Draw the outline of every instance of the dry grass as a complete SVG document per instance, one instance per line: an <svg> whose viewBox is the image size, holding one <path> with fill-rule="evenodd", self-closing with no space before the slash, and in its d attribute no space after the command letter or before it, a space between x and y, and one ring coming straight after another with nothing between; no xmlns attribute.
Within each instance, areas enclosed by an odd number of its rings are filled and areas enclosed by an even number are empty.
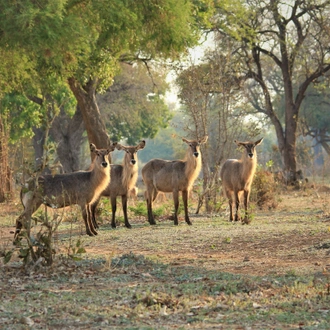
<svg viewBox="0 0 330 330"><path fill-rule="evenodd" d="M1 275L0 290L2 298L0 305L0 327L8 329L72 329L191 329L327 329L330 322L330 224L329 191L319 188L302 191L292 191L281 194L278 209L271 211L254 210L254 218L250 226L227 222L228 214L208 216L192 216L193 226L186 225L182 217L179 226L174 226L172 221L160 218L156 226L150 226L143 217L129 218L133 228L129 230L122 226L113 230L104 217L98 237L88 237L84 235L84 226L77 211L74 216L71 209L69 219L78 218L74 223L64 222L54 238L58 256L55 263L50 269L22 268L17 251L12 260L6 266L1 259ZM0 236L2 253L12 248L10 231L21 206L14 203L1 205L0 214L2 220ZM82 261L72 261L68 256L69 245L80 240L87 251Z"/></svg>

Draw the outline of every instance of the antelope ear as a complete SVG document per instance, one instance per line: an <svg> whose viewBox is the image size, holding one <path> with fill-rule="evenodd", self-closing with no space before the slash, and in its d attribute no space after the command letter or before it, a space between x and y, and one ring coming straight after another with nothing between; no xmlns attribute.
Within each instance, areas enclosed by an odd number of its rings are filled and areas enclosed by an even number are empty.
<svg viewBox="0 0 330 330"><path fill-rule="evenodd" d="M234 140L234 142L238 145L236 146L240 146L244 145L244 143L237 140Z"/></svg>
<svg viewBox="0 0 330 330"><path fill-rule="evenodd" d="M140 150L144 148L146 144L145 140L141 140L143 141L139 141L141 142L137 145L136 150Z"/></svg>
<svg viewBox="0 0 330 330"><path fill-rule="evenodd" d="M184 138L182 138L182 142L183 141L189 144L190 142L190 141Z"/></svg>
<svg viewBox="0 0 330 330"><path fill-rule="evenodd" d="M121 150L125 149L125 147L119 143L118 144L117 142L115 148L116 146L117 150Z"/></svg>
<svg viewBox="0 0 330 330"><path fill-rule="evenodd" d="M262 137L261 139L260 139L253 144L256 146L262 143L263 139Z"/></svg>
<svg viewBox="0 0 330 330"><path fill-rule="evenodd" d="M206 136L205 136L198 142L201 144L203 144L207 142L208 138L207 134Z"/></svg>
<svg viewBox="0 0 330 330"><path fill-rule="evenodd" d="M91 152L95 152L96 151L96 147L92 142L90 145L90 150Z"/></svg>
<svg viewBox="0 0 330 330"><path fill-rule="evenodd" d="M109 153L115 150L117 143L118 142L114 142L109 146L111 147L107 149Z"/></svg>

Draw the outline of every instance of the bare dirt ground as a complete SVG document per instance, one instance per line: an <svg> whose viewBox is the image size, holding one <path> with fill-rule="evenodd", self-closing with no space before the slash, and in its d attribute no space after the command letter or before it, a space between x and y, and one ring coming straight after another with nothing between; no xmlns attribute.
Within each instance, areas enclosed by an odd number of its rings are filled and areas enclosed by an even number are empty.
<svg viewBox="0 0 330 330"><path fill-rule="evenodd" d="M101 226L98 237L92 238L85 236L82 222L78 221L74 223L73 227L60 229L56 235L57 244L59 248L65 251L61 246L66 237L70 236L76 239L81 235L88 255L93 255L107 257L125 254L131 252L148 256L157 256L168 263L180 265L189 265L203 260L204 267L219 267L223 271L256 275L286 272L294 269L299 272L309 269L319 270L323 267L330 266L330 192L324 187L317 190L301 191L294 191L282 193L280 203L277 209L268 211L254 210L255 216L250 225L228 222L226 213L211 216L199 215L191 215L194 226L187 226L182 217L178 227L174 226L171 220L165 219L158 220L157 226L150 226L144 218L131 219L132 230L127 229L121 225L113 231L104 216L104 222ZM1 245L10 247L14 220L18 213L19 205L8 204L1 206L0 214L13 219L12 224L0 227Z"/></svg>
<svg viewBox="0 0 330 330"><path fill-rule="evenodd" d="M164 216L157 220L157 226L150 226L144 217L130 216L132 229L126 229L122 224L115 229L110 226L108 216L102 215L98 236L94 237L84 235L85 230L79 212L68 209L67 217L75 220L63 222L54 237L54 247L57 252L54 264L49 270L38 269L34 267L24 271L17 249L9 263L4 264L4 257L0 258L0 295L0 328L9 329L207 329L329 329L330 317L330 192L328 187L320 187L316 189L283 191L280 195L280 203L275 210L254 210L252 224L230 223L225 209L221 214L207 215L191 215L193 226L188 226L181 217L178 227ZM12 241L15 220L22 206L13 202L0 206L0 242L1 256L13 248ZM72 247L78 242L86 249L81 262L71 262Z"/></svg>

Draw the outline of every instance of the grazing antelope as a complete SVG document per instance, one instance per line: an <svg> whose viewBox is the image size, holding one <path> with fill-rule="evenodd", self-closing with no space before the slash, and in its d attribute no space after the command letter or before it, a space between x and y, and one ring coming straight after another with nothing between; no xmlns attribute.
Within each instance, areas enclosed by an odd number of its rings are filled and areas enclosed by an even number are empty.
<svg viewBox="0 0 330 330"><path fill-rule="evenodd" d="M124 146L118 143L116 147L119 150L124 150L125 154L122 165L110 165L111 173L111 179L110 183L105 190L101 193L100 197L103 196L110 197L111 202L112 214L112 219L111 224L112 228L116 228L115 218L116 208L116 200L117 196L121 196L122 200L122 205L126 228L132 228L128 220L127 211L127 200L129 191L135 187L138 176L138 163L137 152L145 147L145 141L143 140L136 146ZM92 208L94 225L97 226L95 218L95 211L99 201L99 199L93 204Z"/></svg>
<svg viewBox="0 0 330 330"><path fill-rule="evenodd" d="M98 235L93 224L91 210L91 205L108 185L110 181L110 173L109 168L110 166L109 153L114 150L117 143L113 143L109 149L96 149L95 144L90 144L90 151L96 155L88 171L79 171L67 174L45 175L38 177L38 183L31 181L28 191L24 192L24 188L21 192L21 199L24 207L24 211L16 221L16 226L15 239L24 224L29 231L29 225L32 214L43 204L53 208L62 208L69 205L78 204L81 208L86 228L86 233L91 236Z"/></svg>
<svg viewBox="0 0 330 330"><path fill-rule="evenodd" d="M250 221L248 218L248 206L251 187L256 169L257 163L257 155L255 147L261 143L263 139L261 139L255 142L245 142L233 141L239 146L243 146L245 149L240 160L234 159L230 159L226 160L221 169L220 175L222 182L223 189L227 198L229 199L230 213L230 221L234 221L233 212L233 205L235 202L236 206L235 221L239 220L238 210L242 193L244 194L244 202L245 212L244 223L248 224Z"/></svg>
<svg viewBox="0 0 330 330"><path fill-rule="evenodd" d="M172 161L159 159L150 160L142 169L142 175L146 190L145 194L148 212L148 220L151 225L156 225L152 209L152 202L156 199L158 192L173 193L173 197L175 209L174 218L174 224L178 226L179 191L181 191L184 205L185 219L188 225L192 224L188 215L188 197L193 184L200 172L202 164L201 161L200 145L206 142L208 137L206 136L199 141L193 140L182 139L188 146L185 160L176 160Z"/></svg>

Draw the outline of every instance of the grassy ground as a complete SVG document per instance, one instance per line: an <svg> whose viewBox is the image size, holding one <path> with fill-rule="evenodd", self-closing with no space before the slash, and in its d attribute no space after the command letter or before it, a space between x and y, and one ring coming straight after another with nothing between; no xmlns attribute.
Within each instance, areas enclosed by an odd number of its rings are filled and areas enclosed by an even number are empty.
<svg viewBox="0 0 330 330"><path fill-rule="evenodd" d="M9 264L4 264L4 258L0 258L0 293L0 328L7 329L267 329L330 329L330 216L329 193L327 189L310 189L306 191L294 191L282 193L280 197L281 202L276 210L268 211L255 210L253 222L249 225L228 222L226 213L210 216L192 216L193 226L186 225L182 219L176 228L172 222L161 217L156 226L150 226L143 217L131 215L130 221L133 228L129 230L122 226L114 230L108 225L107 212L102 213L103 222L96 237L87 237L78 211L66 210L65 218L74 221L62 223L54 238L54 246L57 252L53 266L45 268L33 267L24 268L16 250ZM0 215L2 222L0 226L0 252L4 255L13 249L11 231L22 206L13 202L1 206ZM70 258L78 250L78 246L87 250L77 262Z"/></svg>

